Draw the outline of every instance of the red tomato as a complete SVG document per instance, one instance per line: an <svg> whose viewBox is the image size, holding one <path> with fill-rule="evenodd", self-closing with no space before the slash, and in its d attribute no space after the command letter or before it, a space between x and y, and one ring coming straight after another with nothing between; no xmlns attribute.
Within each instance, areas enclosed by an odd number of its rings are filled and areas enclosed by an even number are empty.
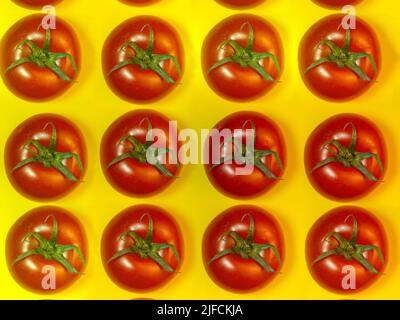
<svg viewBox="0 0 400 320"><path fill-rule="evenodd" d="M342 26L342 20L345 15L338 14L328 16L314 24L306 33L301 42L299 52L299 60L300 70L303 80L311 92L323 99L335 101L345 101L358 97L368 89L377 79L380 65L380 48L378 40L374 32L368 24L361 19L357 17L356 29L351 29L344 30Z"/></svg>
<svg viewBox="0 0 400 320"><path fill-rule="evenodd" d="M147 16L139 16L130 19L119 25L108 37L103 48L103 71L108 84L115 94L128 101L135 103L148 103L162 98L174 88L181 78L184 61L184 53L180 38L172 26L157 17Z"/></svg>
<svg viewBox="0 0 400 320"><path fill-rule="evenodd" d="M236 206L225 211L210 223L203 237L203 261L208 274L216 284L230 291L239 292L252 291L264 286L272 280L279 272L283 263L284 241L281 229L274 217L262 209L254 206Z"/></svg>
<svg viewBox="0 0 400 320"><path fill-rule="evenodd" d="M47 200L56 199L66 195L82 181L86 165L86 148L84 140L78 128L71 122L65 118L54 114L40 114L27 119L14 130L8 139L5 149L5 167L10 181L16 190L23 195L34 200Z"/></svg>
<svg viewBox="0 0 400 320"><path fill-rule="evenodd" d="M237 101L246 101L255 99L263 95L272 88L279 79L283 64L283 49L279 35L271 24L256 15L242 14L232 16L224 20L212 29L204 41L202 52L203 72L210 87L219 95L227 99Z"/></svg>
<svg viewBox="0 0 400 320"><path fill-rule="evenodd" d="M367 210L357 207L346 206L334 209L322 216L312 227L307 237L306 252L309 269L313 277L320 285L329 290L340 293L354 293L363 290L373 283L382 274L387 263L388 248L386 234L380 222Z"/></svg>
<svg viewBox="0 0 400 320"><path fill-rule="evenodd" d="M79 221L69 212L61 208L48 206L33 209L21 217L12 227L7 235L6 246L6 255L8 267L13 277L20 285L29 290L41 293L53 293L65 289L81 276L87 263L87 241L84 229Z"/></svg>
<svg viewBox="0 0 400 320"><path fill-rule="evenodd" d="M258 196L264 193L277 183L282 176L286 159L286 150L283 136L280 130L272 120L259 113L246 111L232 114L220 121L214 128L220 133L229 130L231 137L234 136L235 140L230 139L228 135L227 139L220 135L216 136L211 133L207 140L206 148L207 154L205 167L208 177L214 186L221 192L229 196L236 198L249 198ZM239 154L240 158L244 155L244 161L234 156L235 152Z"/></svg>
<svg viewBox="0 0 400 320"><path fill-rule="evenodd" d="M316 190L326 197L340 201L348 201L361 198L373 190L383 179L387 164L387 158L385 141L380 131L375 125L365 118L354 114L340 114L326 120L315 129L307 141L305 149L305 167L310 181Z"/></svg>
<svg viewBox="0 0 400 320"><path fill-rule="evenodd" d="M343 7L347 5L355 5L361 2L363 0L314 0L312 1L324 7L331 8L339 8Z"/></svg>
<svg viewBox="0 0 400 320"><path fill-rule="evenodd" d="M102 239L102 260L107 273L114 283L123 288L130 291L147 291L156 289L164 285L178 273L183 257L183 241L180 229L174 218L161 208L149 205L138 205L126 209L112 219L105 229Z"/></svg>
<svg viewBox="0 0 400 320"><path fill-rule="evenodd" d="M52 29L44 30L41 26L44 15L38 14L26 17L21 20L11 27L4 36L1 43L0 54L0 62L1 74L6 85L15 95L28 100L39 101L52 99L64 93L77 79L80 60L80 49L78 40L72 28L65 22L57 17L56 29Z"/></svg>
<svg viewBox="0 0 400 320"><path fill-rule="evenodd" d="M177 135L170 136L170 123L175 131L177 128L170 120L160 113L148 110L138 110L127 113L115 121L108 129L103 137L101 147L101 159L103 171L107 179L114 188L119 191L130 196L148 196L153 195L162 191L175 181L180 171L180 165L177 157L179 149L177 139ZM159 157L156 157L157 161L153 161L146 156L158 152ZM159 136L156 131L162 132L164 136ZM153 136L148 134L154 131ZM155 146L153 140L157 140Z"/></svg>
<svg viewBox="0 0 400 320"><path fill-rule="evenodd" d="M21 6L29 8L42 8L45 6L50 5L54 5L62 1L63 0L12 0L12 1Z"/></svg>
<svg viewBox="0 0 400 320"><path fill-rule="evenodd" d="M248 8L256 6L264 2L266 0L215 0L219 3L228 7L237 8Z"/></svg>
<svg viewBox="0 0 400 320"><path fill-rule="evenodd" d="M152 4L161 1L159 0L119 0L122 2L126 4L131 5L139 6Z"/></svg>

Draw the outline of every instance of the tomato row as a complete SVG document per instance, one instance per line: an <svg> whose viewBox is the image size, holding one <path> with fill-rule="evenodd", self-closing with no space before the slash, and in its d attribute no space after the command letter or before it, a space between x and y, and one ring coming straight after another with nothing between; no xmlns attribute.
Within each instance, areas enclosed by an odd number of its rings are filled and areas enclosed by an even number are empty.
<svg viewBox="0 0 400 320"><path fill-rule="evenodd" d="M160 113L148 110L136 110L127 113L112 123L103 136L100 155L103 172L109 183L118 191L132 197L152 196L164 190L179 177L182 165L190 163L195 164L188 153L196 152L199 146L191 141L184 142L188 136L182 135L176 123ZM261 113L242 111L230 115L218 122L209 133L205 143L203 159L194 159L203 162L209 180L220 192L230 197L241 199L253 198L264 194L281 180L286 166L286 146L284 136L276 123ZM385 140L379 129L370 120L355 114L340 114L326 120L312 132L305 146L305 168L310 181L316 190L326 197L339 201L348 201L360 198L366 195L382 182L387 165L387 154ZM87 162L85 141L79 129L69 119L53 114L40 114L27 119L12 132L7 141L5 149L5 167L9 180L19 193L34 200L47 201L65 196L83 180Z"/></svg>
<svg viewBox="0 0 400 320"><path fill-rule="evenodd" d="M248 8L256 6L264 2L266 0L215 0L218 2L226 6L234 8ZM55 5L63 0L12 0L17 4L31 8L40 8L46 5L52 4ZM332 8L339 8L345 5L353 5L358 3L363 0L312 0L316 3L320 5ZM161 0L120 0L120 1L130 5L147 5L155 3Z"/></svg>
<svg viewBox="0 0 400 320"><path fill-rule="evenodd" d="M133 292L140 292L154 290L164 285L174 277L186 273L181 267L184 257L184 243L180 227L174 217L161 208L150 205L137 205L124 210L113 218L105 228L101 242L101 253L103 265L111 280L120 287ZM232 292L250 292L264 287L280 273L286 256L283 232L277 220L262 208L247 205L228 208L210 223L203 236L203 262L208 275L219 286ZM388 245L385 230L379 221L366 209L348 206L334 209L322 216L310 229L306 243L306 256L309 269L315 280L325 289L339 293L354 293L366 288L382 275L388 260ZM88 261L88 246L85 231L78 219L66 210L56 207L39 207L23 215L10 229L6 242L7 263L11 274L20 285L29 290L40 293L51 293L65 289L83 275Z"/></svg>
<svg viewBox="0 0 400 320"><path fill-rule="evenodd" d="M153 102L167 95L181 82L184 70L184 49L179 35L171 25L157 17L139 16L127 20L114 29L103 45L102 61L104 77L112 91L121 98L133 103L146 103ZM202 55L203 73L208 84L220 97L235 101L249 101L263 96L279 82L284 66L284 54L280 36L276 29L261 17L249 14L240 14L229 17L221 22L210 31L203 44ZM358 97L376 82L380 66L380 48L378 39L370 26L358 17L355 26L347 26L349 16L337 14L326 17L315 24L307 31L301 42L299 52L299 68L305 84L316 95L327 100L344 101ZM66 22L59 18L53 29L50 16L32 15L22 19L9 29L2 39L0 51L0 67L2 76L7 87L18 96L28 100L41 101L57 97L77 82L80 66L80 46L76 34Z"/></svg>

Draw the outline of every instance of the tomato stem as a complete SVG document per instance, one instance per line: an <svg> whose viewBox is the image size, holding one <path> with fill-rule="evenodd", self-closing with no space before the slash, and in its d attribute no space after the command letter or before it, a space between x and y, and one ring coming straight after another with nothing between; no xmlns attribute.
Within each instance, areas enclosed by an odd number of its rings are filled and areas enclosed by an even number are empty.
<svg viewBox="0 0 400 320"><path fill-rule="evenodd" d="M140 127L144 121L147 121L148 125L146 138L146 142L143 144L138 141L133 135L129 135L124 137L120 139L119 144L124 144L127 140L132 146L129 152L121 154L121 155L114 158L108 166L109 168L120 162L130 158L138 160L141 163L148 163L156 168L165 176L173 178L177 177L171 172L162 164L158 158L163 155L170 154L174 157L175 163L179 171L180 165L178 160L173 150L166 148L158 148L152 147L153 142L154 144L152 132L153 128L151 123L148 118L144 118L139 124Z"/></svg>
<svg viewBox="0 0 400 320"><path fill-rule="evenodd" d="M371 54L363 52L351 52L350 50L351 36L350 29L345 29L346 35L344 46L341 48L336 45L333 41L325 39L318 43L317 47L319 48L325 45L329 48L331 52L328 56L320 58L309 66L304 72L305 74L312 69L317 67L325 63L334 63L340 68L347 68L351 70L364 81L371 81L370 77L365 73L360 68L357 63L361 58L367 58L370 62L376 74L378 71L377 66L374 58Z"/></svg>
<svg viewBox="0 0 400 320"><path fill-rule="evenodd" d="M380 274L369 261L365 258L364 253L368 251L375 251L377 254L383 266L385 263L382 252L381 252L380 248L374 245L363 245L357 244L358 228L358 224L355 216L351 215L345 219L345 224L350 218L353 219L353 228L352 235L350 240L346 240L340 233L335 231L328 233L325 237L323 241L327 241L331 238L335 239L337 246L333 249L327 251L322 254L313 261L313 265L331 256L336 255L343 256L347 261L354 260L363 266L370 272L376 274Z"/></svg>
<svg viewBox="0 0 400 320"><path fill-rule="evenodd" d="M208 71L208 73L220 67L229 63L235 63L239 65L244 68L251 68L263 77L266 81L276 81L271 75L266 72L261 63L264 59L270 58L273 62L280 76L281 70L277 58L274 54L267 52L263 52L259 53L253 51L254 43L254 32L253 28L248 21L241 26L240 31L242 31L246 26L249 29L248 40L247 44L245 48L240 46L235 40L229 39L225 41L220 45L219 50L221 49L225 50L228 44L234 51L232 55L221 60L215 63Z"/></svg>
<svg viewBox="0 0 400 320"><path fill-rule="evenodd" d="M153 52L154 48L154 32L152 26L147 24L142 27L141 32L143 32L146 27L149 31L149 38L148 45L146 50L144 50L140 47L133 41L128 41L121 46L120 50L125 51L129 48L134 51L134 55L127 60L123 61L111 69L110 74L128 65L136 65L140 66L144 70L151 70L159 75L162 79L168 83L173 84L177 83L171 77L161 66L161 62L170 60L173 64L178 72L179 75L181 75L181 69L179 64L175 56L167 54L156 54Z"/></svg>
<svg viewBox="0 0 400 320"><path fill-rule="evenodd" d="M140 223L146 217L148 220L148 228L147 233L145 239L141 238L135 231L128 230L120 235L121 240L128 236L134 241L134 245L127 248L121 250L116 253L109 259L108 264L128 254L135 254L139 255L143 259L150 259L159 264L162 268L168 272L176 272L170 265L168 265L159 253L160 251L170 249L178 263L180 266L180 258L177 250L175 246L171 244L165 243L153 243L153 233L154 229L153 224L153 220L150 214L144 214L139 221Z"/></svg>
<svg viewBox="0 0 400 320"><path fill-rule="evenodd" d="M220 238L222 241L226 241L226 237L229 236L234 240L235 244L230 248L224 250L216 254L208 263L210 264L226 256L231 254L238 255L244 259L251 259L258 263L265 271L270 272L275 272L271 265L266 262L260 253L268 249L272 250L280 266L282 263L281 258L278 250L275 245L269 244L260 244L254 243L254 238L255 226L253 217L249 214L244 214L241 221L243 222L245 218L249 218L249 228L247 238L243 239L237 232L229 230L224 233Z"/></svg>
<svg viewBox="0 0 400 320"><path fill-rule="evenodd" d="M263 159L268 156L272 156L278 165L282 173L284 170L279 154L275 151L271 150L259 150L255 149L256 132L256 128L253 121L247 120L242 127L243 130L249 123L252 131L251 138L251 142L250 146L244 144L236 138L230 139L228 141L224 141L222 147L228 142L232 142L234 148L242 151L243 153L237 152L232 156L223 157L215 164L209 169L212 170L219 166L223 164L231 164L233 160L246 165L253 165L256 167L265 175L270 179L274 179L277 180L278 178L264 163Z"/></svg>
<svg viewBox="0 0 400 320"><path fill-rule="evenodd" d="M79 181L69 170L63 163L63 161L72 158L75 160L82 174L84 173L83 165L80 158L78 154L70 152L56 152L57 140L57 131L54 123L51 122L46 124L43 130L46 130L48 126L52 126L52 131L50 145L48 148L44 147L38 140L31 140L27 142L23 145L23 148L27 148L28 146L32 146L36 149L35 152L35 156L27 158L22 161L15 166L12 170L13 172L29 164L34 163L40 163L46 168L53 168L58 171L68 179L74 182L78 182Z"/></svg>
<svg viewBox="0 0 400 320"><path fill-rule="evenodd" d="M28 39L23 40L17 44L16 50L22 50L23 47L28 47L30 51L27 56L17 60L7 67L5 71L6 73L15 68L23 64L28 63L32 63L36 64L40 68L48 68L64 81L71 82L72 80L69 76L65 74L63 70L58 66L58 61L62 59L68 59L75 73L77 73L78 69L75 61L72 55L68 53L62 52L58 53L54 52L50 52L51 33L50 29L46 29L45 41L43 47L43 48L38 47L32 40Z"/></svg>
<svg viewBox="0 0 400 320"><path fill-rule="evenodd" d="M322 147L328 150L329 146L333 146L336 150L331 150L333 155L318 163L311 171L311 174L318 169L323 167L331 163L340 163L348 168L352 167L356 169L370 180L374 182L380 181L363 165L362 161L371 158L375 160L382 174L384 173L384 169L381 161L378 155L374 153L366 152L356 152L357 138L357 132L356 128L354 124L350 122L345 125L344 130L346 130L350 125L352 129L352 134L350 144L348 148L344 147L338 140L334 139L328 141L324 143Z"/></svg>
<svg viewBox="0 0 400 320"><path fill-rule="evenodd" d="M80 274L80 272L65 258L64 254L69 251L75 251L82 263L83 269L85 265L85 260L81 251L79 247L75 245L65 245L57 244L58 230L58 223L56 217L51 215L46 218L45 222L46 224L51 217L53 220L51 237L50 240L45 239L39 232L33 232L29 233L23 238L22 242L30 242L30 239L34 239L38 245L35 249L29 250L23 253L16 258L13 262L13 265L25 259L34 255L39 255L43 256L47 260L52 260L56 261L66 268L68 272L75 274Z"/></svg>

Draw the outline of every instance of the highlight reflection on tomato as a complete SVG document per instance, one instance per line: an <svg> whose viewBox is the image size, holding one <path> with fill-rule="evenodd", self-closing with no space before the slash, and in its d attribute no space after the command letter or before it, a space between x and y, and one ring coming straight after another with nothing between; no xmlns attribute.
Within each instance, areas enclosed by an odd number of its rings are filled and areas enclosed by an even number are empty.
<svg viewBox="0 0 400 320"><path fill-rule="evenodd" d="M43 14L38 14L25 17L12 26L6 33L1 41L0 58L0 66L1 74L6 85L15 95L24 99L35 101L42 101L52 99L59 96L72 86L77 79L80 62L80 48L79 43L74 31L66 22L57 17L56 29L50 29L44 30L42 27Z"/></svg>
<svg viewBox="0 0 400 320"><path fill-rule="evenodd" d="M388 245L385 231L379 220L366 210L358 207L347 206L333 209L321 217L312 227L308 235L306 245L306 253L309 270L316 281L326 289L339 293L356 293L368 287L382 275L388 260Z"/></svg>
<svg viewBox="0 0 400 320"><path fill-rule="evenodd" d="M80 184L83 178L86 166L86 147L83 136L77 127L69 120L61 116L53 114L39 114L24 121L12 132L7 141L5 149L5 167L9 180L17 191L26 197L41 201L46 200L54 200L66 195Z"/></svg>
<svg viewBox="0 0 400 320"><path fill-rule="evenodd" d="M364 21L357 16L355 29L344 29L342 23L344 15L340 14L328 16L314 24L306 33L301 42L299 52L299 61L300 71L304 82L311 92L320 98L332 101L345 101L356 98L362 94L376 82L380 67L380 45L373 29Z"/></svg>
<svg viewBox="0 0 400 320"><path fill-rule="evenodd" d="M8 233L6 243L6 255L8 267L15 280L26 289L40 293L53 293L65 289L78 279L83 273L87 262L88 252L86 235L83 227L76 217L69 212L61 208L48 206L34 209L22 216L12 227Z"/></svg>
<svg viewBox="0 0 400 320"><path fill-rule="evenodd" d="M114 283L127 290L143 292L156 289L166 284L178 273L183 260L183 240L179 226L173 217L163 209L150 205L137 205L124 210L111 220L104 231L102 239L102 259L105 270Z"/></svg>
<svg viewBox="0 0 400 320"><path fill-rule="evenodd" d="M339 114L328 119L318 126L311 134L306 144L305 151L305 166L309 180L317 191L329 198L339 201L348 201L358 199L366 195L379 185L384 177L387 165L387 157L385 141L379 129L370 120L355 114Z"/></svg>
<svg viewBox="0 0 400 320"><path fill-rule="evenodd" d="M208 274L214 282L223 288L235 292L245 292L257 290L272 281L281 269L284 256L284 241L283 234L279 225L275 218L264 210L258 207L242 205L230 208L223 212L210 223L203 237L203 262Z"/></svg>

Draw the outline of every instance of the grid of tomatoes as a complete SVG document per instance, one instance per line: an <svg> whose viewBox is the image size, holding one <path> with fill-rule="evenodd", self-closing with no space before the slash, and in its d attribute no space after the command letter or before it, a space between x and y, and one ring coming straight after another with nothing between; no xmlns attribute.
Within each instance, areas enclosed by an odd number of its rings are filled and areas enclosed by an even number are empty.
<svg viewBox="0 0 400 320"><path fill-rule="evenodd" d="M111 90L122 99L134 103L153 103L165 97L178 83L184 71L183 47L178 34L171 25L157 17L139 16L125 21L112 32L104 44L102 59L104 76ZM265 95L277 84L283 69L284 54L279 35L272 25L259 16L240 14L228 18L212 29L204 42L202 56L203 73L211 89L223 98L238 102L250 101ZM387 160L385 140L379 130L370 120L356 114L345 114L328 119L312 133L305 149L306 171L313 186L326 197L341 201L357 200L372 191L383 180ZM82 182L86 168L86 150L84 138L77 127L67 119L53 114L43 114L28 119L17 128L8 139L5 154L6 171L10 181L17 191L29 198L45 202L65 196ZM212 222L204 235L203 250L204 264L210 277L219 285L231 291L251 291L266 285L279 271L284 261L284 239L279 224L272 215L260 208L251 206L237 206L225 211ZM139 291L155 289L171 279L179 270L184 254L181 232L173 217L159 207L140 205L125 210L115 217L104 231L102 242L102 256L105 269L116 284L128 290ZM31 211L21 218L10 231L7 241L7 258L11 274L24 286L38 292L62 289L80 276L86 265L87 242L82 225L69 213L57 207L42 207ZM299 64L305 83L310 90L323 99L338 101L353 99L360 95L372 85L378 74L381 59L378 41L371 27L360 19L357 29L350 31L339 28L342 16L334 15L320 21L307 32L300 46ZM37 29L44 17L36 15L20 20L2 39L1 64L4 82L16 95L28 100L43 101L56 97L72 86L79 73L79 44L76 36L68 24L57 17L57 28L53 30ZM365 209L347 206L333 210L321 218L310 231L307 243L307 259L311 272L316 280L333 291L349 292L349 288L343 288L343 267L354 267L357 281L356 291L369 285L383 272L387 256L387 242L385 232L377 219ZM168 119L160 113L147 110L136 110L128 113L116 120L104 134L101 147L101 161L104 175L115 189L129 196L140 197L154 195L164 190L180 175L180 162L149 163L145 156L152 147L148 134L153 128L167 132ZM277 124L259 112L241 112L232 114L219 122L214 128L240 130L239 140L243 145L252 140L256 149L250 161L244 153L244 163L225 163L228 156L224 155L213 165L205 165L205 170L212 184L221 192L235 199L254 198L264 194L283 177L287 154L285 142ZM43 267L54 266L57 280L54 289L50 279L43 280ZM248 160L256 167L250 175L239 176L231 173L245 165ZM175 150L155 148L156 156L165 156L170 160L180 149ZM240 0L229 5L242 6ZM208 150L211 158L215 150ZM175 138L166 134L166 140ZM337 4L327 1L328 6Z"/></svg>

